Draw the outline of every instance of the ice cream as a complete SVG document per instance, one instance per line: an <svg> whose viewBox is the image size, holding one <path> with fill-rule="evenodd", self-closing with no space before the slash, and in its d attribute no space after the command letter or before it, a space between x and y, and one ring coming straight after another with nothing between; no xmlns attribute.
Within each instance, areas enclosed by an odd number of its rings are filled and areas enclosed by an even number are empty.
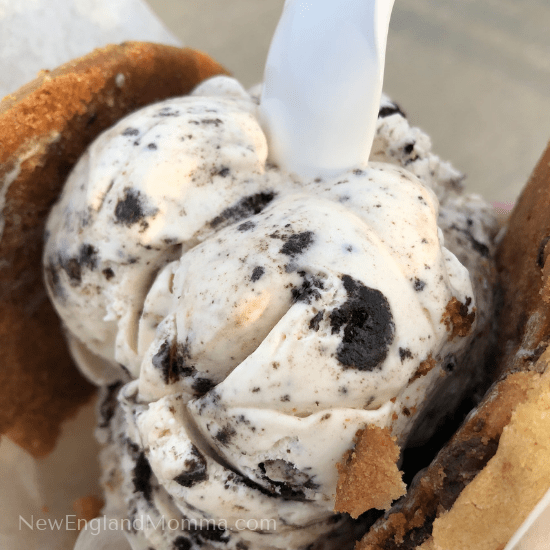
<svg viewBox="0 0 550 550"><path fill-rule="evenodd" d="M393 165L364 162L333 178L314 180L285 173L269 162L265 136L257 120L257 100L231 79L222 77L205 82L191 96L156 104L123 119L96 141L77 165L48 221L44 263L49 293L66 326L73 355L81 368L97 385L112 385L106 403L115 401L116 380L127 382L120 392L122 407L108 408L99 434L106 446L103 456L108 514L122 518L142 514L227 522L216 543L195 529L177 533L146 529L129 535L136 543L167 549L179 537L201 545L262 548L332 547L356 536L346 516L334 515L339 461L353 447L356 431L368 425L387 431L400 446L427 438L477 375L478 357L491 310L492 247L495 225L483 201L459 196L459 174L432 154L426 134L410 128L397 106L383 99L371 160L391 161ZM237 519L275 519L278 528L238 530Z"/></svg>

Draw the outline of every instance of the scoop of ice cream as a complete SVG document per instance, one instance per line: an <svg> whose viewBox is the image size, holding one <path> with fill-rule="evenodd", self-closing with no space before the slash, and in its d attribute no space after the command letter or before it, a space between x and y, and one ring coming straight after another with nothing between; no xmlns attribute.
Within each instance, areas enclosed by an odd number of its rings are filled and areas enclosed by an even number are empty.
<svg viewBox="0 0 550 550"><path fill-rule="evenodd" d="M438 222L438 201L431 187L440 192L436 158L425 157L423 168L413 161L419 175L430 174L427 184L399 166L366 162L329 181L300 179L270 164L265 139L256 118L257 103L233 80L223 77L210 80L189 96L153 105L122 120L95 142L74 170L48 222L45 255L46 281L53 301L66 326L75 359L84 372L99 385L134 378L122 391L123 408L110 421L111 454L126 488L118 513L128 513L133 498L144 511L166 502L185 517L229 520L224 546L231 539L253 541L257 548L296 548L318 541L347 522L333 515L339 460L354 444L355 432L369 424L388 429L402 447L443 384L453 393L430 419L431 426L454 405L474 374L476 362L459 361L474 332L476 296L467 270L446 247ZM238 533L237 519L277 518L278 529L249 528ZM452 226L470 235L471 226L461 214ZM377 155L390 157L379 127ZM470 267L477 267L478 257L463 253ZM457 252L472 246L453 241ZM143 532L150 542L158 535Z"/></svg>
<svg viewBox="0 0 550 550"><path fill-rule="evenodd" d="M137 350L139 316L147 292L159 269L226 223L222 218L227 208L234 208L225 216L244 217L262 207L269 198L258 192L264 182L258 177L264 170L266 147L251 111L253 107L250 101L237 98L206 99L185 97L171 102L153 105L120 122L94 143L82 158L69 178L59 201L52 211L46 230L45 265L47 285L57 310L76 341L72 347L83 351L78 354L78 362L92 379L98 382L111 381L119 375L116 364L121 364L137 377L140 360ZM236 182L237 172L248 174L240 186ZM230 91L246 93L231 82Z"/></svg>

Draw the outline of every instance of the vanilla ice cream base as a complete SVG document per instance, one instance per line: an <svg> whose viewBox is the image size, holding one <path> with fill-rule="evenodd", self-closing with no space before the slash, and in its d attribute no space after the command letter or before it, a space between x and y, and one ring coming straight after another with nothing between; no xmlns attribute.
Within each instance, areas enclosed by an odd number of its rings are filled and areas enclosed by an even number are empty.
<svg viewBox="0 0 550 550"><path fill-rule="evenodd" d="M358 166L330 181L305 181L268 163L266 140L255 117L257 103L232 79L221 77L205 82L190 96L152 105L120 121L93 144L73 172L47 224L45 259L46 282L53 302L67 328L72 353L83 372L98 385L135 379L123 389L124 426L135 446L140 449L164 495L185 516L236 518L248 514L282 518L290 533L281 547L284 529L271 534L273 547L290 548L318 538L323 521L332 522L337 475L336 464L352 446L356 432L368 424L387 427L403 447L422 409L454 375L444 367L449 357L461 358L471 336L454 338L446 318L447 306L454 297L470 316L478 306L468 271L444 245L443 233L438 227L438 197L451 204L461 176L431 153L428 137L408 125L396 106L384 98L372 157L407 165L424 181L400 167L373 162ZM474 207L472 217L447 223L446 231L460 231L477 242L476 254L490 243L491 220L484 227ZM238 494L238 515L226 488L230 475L244 476L250 484ZM359 331L359 341L369 352L358 356L356 316L371 318L373 339ZM111 450L130 485L136 463ZM463 261L472 269L479 260L468 248ZM468 382L476 365L464 366L458 378ZM490 301L490 289L483 289L481 299L483 307ZM128 494L118 513L139 496ZM432 370L415 373L428 361ZM467 232L472 224L478 232L475 238ZM205 472L188 471L199 463ZM305 525L316 525L308 535Z"/></svg>

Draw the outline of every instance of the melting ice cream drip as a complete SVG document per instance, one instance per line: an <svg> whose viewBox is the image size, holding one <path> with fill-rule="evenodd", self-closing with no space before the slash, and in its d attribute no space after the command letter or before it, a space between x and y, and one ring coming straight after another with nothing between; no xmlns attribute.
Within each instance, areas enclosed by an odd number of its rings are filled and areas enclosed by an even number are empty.
<svg viewBox="0 0 550 550"><path fill-rule="evenodd" d="M394 0L320 0L309 2L287 0L267 58L260 108L260 117L268 139L271 160L285 170L306 177L330 177L355 165L367 162L373 142L382 89L386 45L389 22Z"/></svg>

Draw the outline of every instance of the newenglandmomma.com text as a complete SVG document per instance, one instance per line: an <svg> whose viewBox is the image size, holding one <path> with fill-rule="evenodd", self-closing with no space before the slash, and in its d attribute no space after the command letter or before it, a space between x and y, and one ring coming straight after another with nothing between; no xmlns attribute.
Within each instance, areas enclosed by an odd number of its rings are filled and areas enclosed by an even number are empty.
<svg viewBox="0 0 550 550"><path fill-rule="evenodd" d="M225 520L215 520L183 518L179 519L173 518L168 519L163 516L159 518L152 518L146 515L130 519L109 518L105 516L95 518L87 521L74 515L67 515L62 519L44 518L35 519L32 515L26 518L19 515L19 530L25 529L43 531L80 531L84 529L90 530L92 535L96 535L103 531L124 531L133 532L151 529L160 530L178 531L190 533L203 530L221 531L230 530L242 531L246 530L259 531L277 531L277 522L273 519L237 519L230 524Z"/></svg>

